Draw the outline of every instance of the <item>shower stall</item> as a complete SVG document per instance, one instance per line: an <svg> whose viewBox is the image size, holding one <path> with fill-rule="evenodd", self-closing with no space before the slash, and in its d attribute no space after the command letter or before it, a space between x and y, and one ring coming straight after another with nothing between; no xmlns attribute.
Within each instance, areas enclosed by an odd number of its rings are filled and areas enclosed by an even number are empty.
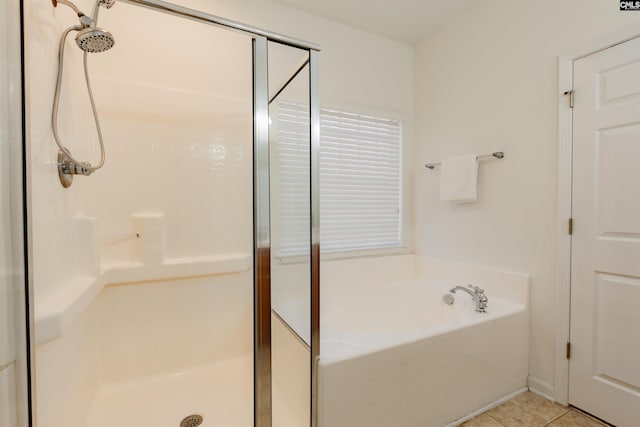
<svg viewBox="0 0 640 427"><path fill-rule="evenodd" d="M317 363L319 352L319 310L318 147L319 141L318 46L219 17L206 12L158 0L87 0L46 2L24 1L26 108L26 220L28 232L32 343L35 362L31 380L34 422L38 427L177 426L297 427L317 424ZM276 132L281 122L291 120L290 111L296 111L294 132ZM285 184L293 173L298 178L294 187ZM67 34L75 30L79 37L65 42ZM81 11L94 11L90 18Z"/></svg>

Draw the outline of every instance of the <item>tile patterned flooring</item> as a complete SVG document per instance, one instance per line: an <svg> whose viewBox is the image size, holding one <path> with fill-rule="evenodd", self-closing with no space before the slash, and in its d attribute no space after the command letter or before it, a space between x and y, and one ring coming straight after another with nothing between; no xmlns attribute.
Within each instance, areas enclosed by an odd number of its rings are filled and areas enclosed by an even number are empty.
<svg viewBox="0 0 640 427"><path fill-rule="evenodd" d="M531 392L526 392L462 424L465 427L541 427L545 426L554 427L604 427L609 426L574 409L561 406Z"/></svg>

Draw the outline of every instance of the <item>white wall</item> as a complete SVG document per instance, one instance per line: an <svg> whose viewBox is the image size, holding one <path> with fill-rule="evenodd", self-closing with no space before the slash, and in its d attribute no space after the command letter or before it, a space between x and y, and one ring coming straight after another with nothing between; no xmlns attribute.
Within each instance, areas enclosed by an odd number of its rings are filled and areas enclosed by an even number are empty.
<svg viewBox="0 0 640 427"><path fill-rule="evenodd" d="M242 0L238 1L220 0L181 0L180 4L283 34L316 43L322 46L320 79L321 101L326 106L363 109L366 111L395 113L404 116L407 120L411 119L413 94L412 48L406 44L394 41L306 13L266 0Z"/></svg>
<svg viewBox="0 0 640 427"><path fill-rule="evenodd" d="M592 40L635 25L640 33L640 14L618 11L619 2L615 0L543 0L535 1L487 0L458 16L430 37L416 46L416 123L415 188L416 248L419 254L518 271L531 275L531 329L530 374L535 385L544 392L553 393L554 379L556 268L556 197L557 107L558 97L566 88L558 88L557 57L564 52L582 46ZM471 204L453 204L439 200L439 172L423 170L423 163L449 156L470 153L488 153L500 150L505 152L505 160L481 162L479 173L479 200Z"/></svg>

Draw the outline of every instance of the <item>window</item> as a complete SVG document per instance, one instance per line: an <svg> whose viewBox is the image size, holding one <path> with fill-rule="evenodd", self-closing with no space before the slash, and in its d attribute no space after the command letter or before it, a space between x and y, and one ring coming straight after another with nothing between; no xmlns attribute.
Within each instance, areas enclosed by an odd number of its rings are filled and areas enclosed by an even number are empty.
<svg viewBox="0 0 640 427"><path fill-rule="evenodd" d="M320 236L322 252L335 252L396 247L401 245L401 153L402 127L400 121L327 109L320 109L320 116ZM308 147L308 107L293 103L281 102L278 106L277 153L279 174L280 212L279 216L280 246L278 253L282 256L308 253L309 218L303 214L308 207L309 158Z"/></svg>
<svg viewBox="0 0 640 427"><path fill-rule="evenodd" d="M320 218L321 248L328 251L366 249L399 246L401 241L401 125L398 121L332 110L322 109L320 116L321 147L320 152Z"/></svg>

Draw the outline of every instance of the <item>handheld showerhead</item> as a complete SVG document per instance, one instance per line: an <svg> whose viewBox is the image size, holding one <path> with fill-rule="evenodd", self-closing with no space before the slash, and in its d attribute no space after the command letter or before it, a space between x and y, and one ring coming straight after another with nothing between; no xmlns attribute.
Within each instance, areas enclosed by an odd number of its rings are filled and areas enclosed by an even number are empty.
<svg viewBox="0 0 640 427"><path fill-rule="evenodd" d="M117 0L99 0L100 5L106 8L107 9L109 9L115 5L116 1Z"/></svg>
<svg viewBox="0 0 640 427"><path fill-rule="evenodd" d="M93 9L92 16L94 22L97 23L100 7L104 7L104 8L108 9L112 8L115 4L117 0L95 0L95 4Z"/></svg>
<svg viewBox="0 0 640 427"><path fill-rule="evenodd" d="M88 53L104 52L112 48L115 42L113 35L104 29L97 27L97 19L100 6L110 9L117 0L96 0L93 13L93 19L87 16L70 0L51 0L54 7L63 4L71 8L76 14L80 21L80 25L71 26L64 31L60 40L58 54L58 72L52 111L52 128L55 142L59 149L58 158L58 170L61 183L65 188L70 187L74 175L89 175L102 167L105 161L105 149L98 114L94 100L90 82L87 61ZM74 158L68 148L63 145L58 134L58 113L64 61L64 53L67 36L73 31L77 31L76 44L83 50L84 74L97 132L100 150L100 160L96 165L86 162L79 161Z"/></svg>
<svg viewBox="0 0 640 427"><path fill-rule="evenodd" d="M74 28L78 33L75 40L80 49L88 53L97 53L106 51L112 48L115 43L115 39L111 33L103 29L96 26L98 6L102 6L109 9L115 4L116 0L97 0L95 6L95 16L93 20L87 16L81 11L69 0L51 0L55 8L58 3L67 5L74 10L80 19L81 27Z"/></svg>
<svg viewBox="0 0 640 427"><path fill-rule="evenodd" d="M115 40L111 33L101 28L95 27L88 27L79 31L75 39L77 44L84 52L93 53L97 53L106 51L110 49L114 46Z"/></svg>

